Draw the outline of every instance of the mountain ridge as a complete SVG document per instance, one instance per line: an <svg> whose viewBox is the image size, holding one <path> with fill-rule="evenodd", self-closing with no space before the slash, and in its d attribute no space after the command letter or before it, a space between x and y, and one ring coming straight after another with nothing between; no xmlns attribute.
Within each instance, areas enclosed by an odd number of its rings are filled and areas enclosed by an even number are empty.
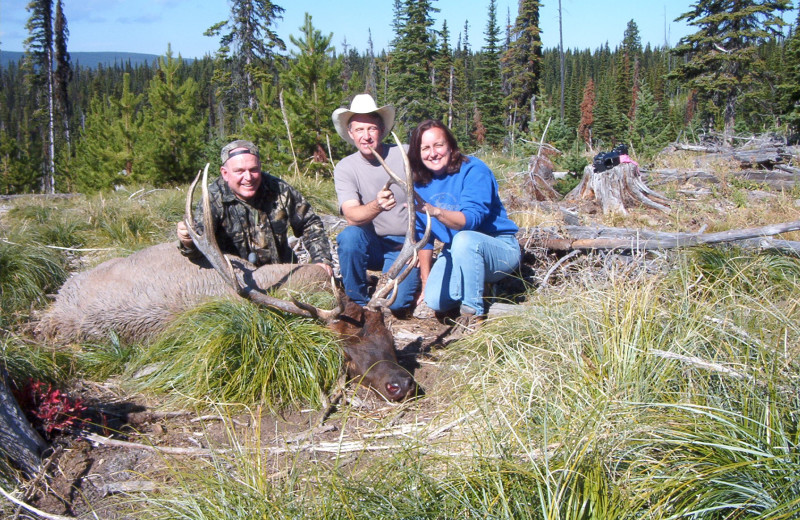
<svg viewBox="0 0 800 520"><path fill-rule="evenodd" d="M161 55L127 52L118 52L110 51L108 52L70 52L70 57L73 67L79 66L83 68L94 69L101 65L104 67L112 67L116 64L120 65L124 65L130 62L131 66L137 66L147 64L155 64ZM18 64L25 53L20 51L8 51L0 50L0 67L5 68L12 63Z"/></svg>

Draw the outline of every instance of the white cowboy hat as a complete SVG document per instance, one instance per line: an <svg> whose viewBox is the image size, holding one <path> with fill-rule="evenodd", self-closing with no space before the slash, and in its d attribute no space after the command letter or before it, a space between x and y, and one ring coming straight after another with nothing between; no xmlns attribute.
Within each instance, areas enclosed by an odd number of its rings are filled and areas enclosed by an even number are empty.
<svg viewBox="0 0 800 520"><path fill-rule="evenodd" d="M349 109L345 108L339 108L335 110L332 115L334 126L338 134L346 141L352 145L356 145L353 140L349 135L348 130L348 123L354 114L367 114L374 113L380 117L383 122L383 131L380 137L380 141L390 132L393 126L395 117L395 110L393 106L388 105L378 108L372 96L368 94L358 94L353 99Z"/></svg>

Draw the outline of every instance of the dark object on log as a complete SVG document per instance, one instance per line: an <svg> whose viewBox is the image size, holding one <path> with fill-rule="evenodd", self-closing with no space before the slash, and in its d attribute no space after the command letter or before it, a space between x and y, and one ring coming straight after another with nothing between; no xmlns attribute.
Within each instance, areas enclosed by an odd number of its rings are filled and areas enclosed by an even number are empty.
<svg viewBox="0 0 800 520"><path fill-rule="evenodd" d="M535 247L540 247L553 251L591 250L604 249L636 250L640 251L689 247L707 244L734 242L746 246L800 253L800 243L796 242L775 240L766 237L783 233L800 230L800 221L786 222L762 227L701 234L683 233L668 233L620 228L600 227L565 226L566 237L558 234L555 230L541 229L528 229L532 237L530 244Z"/></svg>
<svg viewBox="0 0 800 520"><path fill-rule="evenodd" d="M581 182L564 199L575 201L581 200L596 201L602 205L603 214L618 213L624 215L628 213L627 207L639 204L668 213L670 212L668 205L668 198L650 189L643 181L637 165L633 163L623 163L610 169L597 173L591 165L586 167Z"/></svg>
<svg viewBox="0 0 800 520"><path fill-rule="evenodd" d="M48 445L29 423L10 390L8 375L4 367L0 366L0 451L6 457L29 478L35 476L41 469L42 455L49 447Z"/></svg>

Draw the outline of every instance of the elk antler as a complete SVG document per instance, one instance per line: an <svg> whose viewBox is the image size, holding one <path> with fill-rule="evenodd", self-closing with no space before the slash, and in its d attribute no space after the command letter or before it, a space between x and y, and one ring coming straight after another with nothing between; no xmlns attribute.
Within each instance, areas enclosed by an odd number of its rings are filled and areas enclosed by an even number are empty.
<svg viewBox="0 0 800 520"><path fill-rule="evenodd" d="M394 182L405 189L408 207L408 225L404 244L396 259L387 271L388 282L381 288L376 290L366 307L371 310L375 310L379 307L387 307L393 304L397 296L397 287L408 275L417 263L419 250L423 248L429 239L431 226L431 218L426 208L427 221L425 232L420 242L415 240L416 225L415 194L413 183L413 178L408 157L397 135L392 131L392 135L403 157L406 180L401 179L388 165L381 156L374 148L370 147L374 155L386 171L390 178L383 189L388 189ZM390 291L393 291L391 298L386 298Z"/></svg>
<svg viewBox="0 0 800 520"><path fill-rule="evenodd" d="M207 163L202 173L202 205L204 234L200 236L194 228L194 222L192 216L192 202L194 190L201 176L199 171L191 185L187 194L184 221L191 237L196 246L203 254L227 284L234 288L237 294L258 304L289 313L318 319L328 322L337 318L342 311L343 303L334 283L332 283L338 306L331 310L320 309L311 305L299 302L293 298L291 302L270 296L257 287L242 284L230 260L220 249L216 239L209 198L207 180L209 164Z"/></svg>

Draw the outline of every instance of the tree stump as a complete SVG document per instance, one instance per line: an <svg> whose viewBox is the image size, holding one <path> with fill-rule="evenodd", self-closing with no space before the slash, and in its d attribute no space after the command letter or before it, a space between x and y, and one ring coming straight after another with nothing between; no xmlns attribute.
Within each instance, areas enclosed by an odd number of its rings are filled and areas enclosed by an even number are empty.
<svg viewBox="0 0 800 520"><path fill-rule="evenodd" d="M41 466L42 454L49 446L29 423L9 388L7 374L4 368L0 366L0 452L24 472L27 477L32 477L37 474Z"/></svg>
<svg viewBox="0 0 800 520"><path fill-rule="evenodd" d="M552 184L556 181L553 173L554 167L552 161L546 156L542 155L532 156L529 162L528 177L528 181L524 184L531 200L541 201L556 201L561 198L560 194L553 189Z"/></svg>
<svg viewBox="0 0 800 520"><path fill-rule="evenodd" d="M629 207L639 204L668 213L671 211L668 206L669 201L666 197L652 190L643 183L637 164L632 163L622 163L610 169L600 172L595 172L594 168L590 165L585 168L582 180L564 199L576 201L583 200L597 201L601 206L604 214L615 213L627 215Z"/></svg>

